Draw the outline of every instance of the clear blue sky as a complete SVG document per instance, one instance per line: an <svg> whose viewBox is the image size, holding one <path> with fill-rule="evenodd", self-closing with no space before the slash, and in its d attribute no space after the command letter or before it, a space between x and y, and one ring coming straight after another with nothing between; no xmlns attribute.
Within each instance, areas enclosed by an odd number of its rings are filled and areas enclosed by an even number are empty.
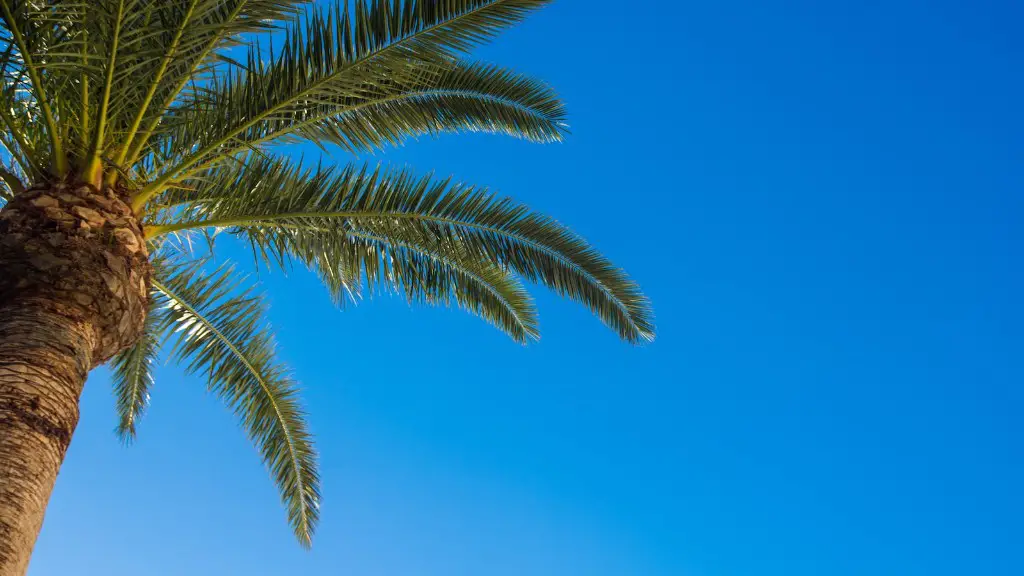
<svg viewBox="0 0 1024 576"><path fill-rule="evenodd" d="M570 106L573 135L565 145L539 146L485 136L422 140L377 157L493 186L573 226L637 277L655 302L661 338L644 349L621 344L582 309L540 292L544 336L541 344L522 349L477 319L457 311L416 309L385 298L339 313L308 274L265 277L281 352L301 377L322 456L324 483L323 523L311 553L295 545L270 480L229 413L174 367L161 368L152 408L132 449L117 444L108 375L100 370L88 381L79 428L57 487L32 567L32 575L281 574L367 576L780 576L1024 574L1022 389L1024 154L1022 3L1007 0L559 1L477 55L539 75L558 87Z"/></svg>

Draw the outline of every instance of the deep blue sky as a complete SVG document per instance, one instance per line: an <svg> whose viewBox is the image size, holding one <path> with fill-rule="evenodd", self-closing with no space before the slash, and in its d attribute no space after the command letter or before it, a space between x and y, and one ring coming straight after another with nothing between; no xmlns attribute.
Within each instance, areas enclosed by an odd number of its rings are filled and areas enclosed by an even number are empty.
<svg viewBox="0 0 1024 576"><path fill-rule="evenodd" d="M635 275L655 302L661 338L643 349L625 346L580 308L539 292L544 334L541 344L521 348L478 320L458 311L415 309L385 298L340 313L307 273L265 278L282 352L301 379L322 456L324 492L323 524L310 554L295 545L269 479L229 413L174 367L163 368L138 444L126 450L116 442L109 379L102 370L88 381L79 428L57 487L31 570L32 575L282 574L368 576L779 576L1023 574L1024 439L1021 351L1024 342L1021 263L1024 161L1022 4L981 0L663 1L562 0L477 54L548 79L571 106L572 138L564 145L538 146L485 135L422 140L377 157L495 187L571 225Z"/></svg>

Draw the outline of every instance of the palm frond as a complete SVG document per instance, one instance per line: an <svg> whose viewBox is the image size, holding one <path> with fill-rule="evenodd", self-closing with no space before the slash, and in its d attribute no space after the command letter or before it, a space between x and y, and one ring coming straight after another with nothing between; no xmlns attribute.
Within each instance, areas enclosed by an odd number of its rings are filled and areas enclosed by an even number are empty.
<svg viewBox="0 0 1024 576"><path fill-rule="evenodd" d="M541 82L492 65L473 63L459 63L425 69L415 83L380 90L380 95L349 99L349 104L306 109L299 117L285 121L283 127L271 126L256 140L256 144L291 134L317 142L333 143L354 154L401 143L410 136L448 132L479 132L496 133L542 143L562 140L566 126L564 107L553 91Z"/></svg>
<svg viewBox="0 0 1024 576"><path fill-rule="evenodd" d="M0 132L0 143L13 160L30 176L37 176L49 169L51 141L38 102L33 96L33 88L22 59L15 43L8 40L0 56L0 121L5 129Z"/></svg>
<svg viewBox="0 0 1024 576"><path fill-rule="evenodd" d="M163 327L178 337L171 354L187 364L188 371L206 376L210 388L232 408L262 455L287 509L289 521L300 543L308 548L319 517L320 484L313 444L298 397L298 390L288 371L275 360L273 339L262 317L263 303L249 290L239 290L237 276L230 267L221 267L210 274L199 270L194 262L172 261L157 267L154 287L159 292L166 318Z"/></svg>
<svg viewBox="0 0 1024 576"><path fill-rule="evenodd" d="M154 380L152 370L157 358L162 338L160 327L166 321L163 317L163 310L156 306L157 298L151 298L150 306L142 336L132 347L121 352L113 358L112 363L115 404L119 421L116 430L118 437L126 444L131 443L137 435L137 425L149 403L150 393Z"/></svg>
<svg viewBox="0 0 1024 576"><path fill-rule="evenodd" d="M42 123L48 136L54 166L59 172L67 168L67 158L65 154L52 99L55 91L53 85L44 78L43 69L47 61L43 55L55 45L63 47L59 27L47 21L52 18L58 23L76 12L59 5L53 6L52 14L49 6L40 6L31 1L1 0L0 5L0 20L10 36L6 39L9 54L17 53L25 79L16 83L25 88L41 112Z"/></svg>
<svg viewBox="0 0 1024 576"><path fill-rule="evenodd" d="M307 106L288 113L281 113L236 136L228 146L187 172L198 173L220 162L234 161L233 157L269 143L307 139L319 144L332 143L352 154L400 144L409 137L446 132L483 132L501 134L541 143L561 141L566 130L564 106L551 88L538 80L489 64L460 62L423 66L413 80L402 83L393 81L384 86L368 88L359 96L309 102ZM239 111L224 94L210 95L209 112L185 116L175 140L183 142L192 142L211 126L226 125L228 117L248 113Z"/></svg>
<svg viewBox="0 0 1024 576"><path fill-rule="evenodd" d="M97 20L110 26L100 29L99 38L110 38L110 44L107 48L108 59L105 66L100 98L93 144L86 160L85 172L86 178L98 184L99 173L102 169L101 154L107 151L106 130L109 116L108 112L118 61L119 49L122 49L122 33L126 10L130 13L134 7L135 2L129 2L126 7L126 0L118 0L113 18L108 22L104 19ZM136 28L135 35L140 35L140 31Z"/></svg>
<svg viewBox="0 0 1024 576"><path fill-rule="evenodd" d="M584 304L624 339L631 342L653 339L654 327L649 304L634 281L566 227L507 198L498 197L481 188L425 177L416 177L407 171L348 167L343 170L301 168L281 159L255 156L233 170L225 168L205 179L193 182L195 189L170 192L163 201L183 207L179 223L149 228L153 234L208 227L242 229L264 249L281 255L296 252L289 228L306 226L335 231L339 243L345 240L346 227L381 238L403 242L427 238L430 246L450 254L456 251L521 275L528 280L543 283L559 294Z"/></svg>
<svg viewBox="0 0 1024 576"><path fill-rule="evenodd" d="M268 124L283 120L293 124L310 107L335 106L335 114L342 112L337 106L393 83L407 85L422 77L424 66L448 66L457 55L489 39L503 29L520 21L531 11L547 4L551 0L449 0L442 2L423 0L357 0L352 11L338 4L326 11L314 10L291 29L280 53L270 64L265 64L259 47L251 49L246 70L214 80L211 92L219 95L206 110L216 114L231 114L217 121L206 122L206 136L198 138L199 144L139 193L138 207L184 173L204 162L214 162L224 158L224 148L233 149L266 135Z"/></svg>
<svg viewBox="0 0 1024 576"><path fill-rule="evenodd" d="M463 309L482 318L521 344L539 338L536 311L532 299L519 281L507 271L487 261L472 256L455 246L444 246L428 238L400 238L380 236L350 227L320 227L308 225L263 226L239 227L238 232L247 238L261 255L285 247L277 261L283 264L282 257L295 257L317 272L339 304L344 304L346 298L359 298L365 287L371 294L379 291L403 295L410 303L450 306L453 302Z"/></svg>

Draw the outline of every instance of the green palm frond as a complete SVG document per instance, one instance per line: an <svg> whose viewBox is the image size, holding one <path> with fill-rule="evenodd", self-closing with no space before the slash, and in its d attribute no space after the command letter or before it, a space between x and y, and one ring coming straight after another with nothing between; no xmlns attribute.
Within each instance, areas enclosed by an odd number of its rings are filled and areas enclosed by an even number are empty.
<svg viewBox="0 0 1024 576"><path fill-rule="evenodd" d="M35 180L71 172L97 185L104 174L109 183L125 176L138 187L136 209L170 185L270 142L297 138L337 144L352 152L378 147L424 133L471 130L497 132L539 141L560 140L564 131L564 111L550 89L539 82L493 66L456 63L457 57L551 0L365 0L300 11L301 0L108 0L36 2L31 0L0 1L0 119L7 129L4 144ZM267 55L247 35L284 26L287 32L282 48ZM248 57L235 61L228 51L247 43Z"/></svg>
<svg viewBox="0 0 1024 576"><path fill-rule="evenodd" d="M219 59L219 51L232 45L241 34L272 29L276 20L297 16L300 2L280 0L182 0L174 1L104 0L90 7L90 13L107 4L107 17L85 20L91 25L79 28L81 35L93 38L89 45L97 45L96 37L108 43L99 53L108 56L102 67L103 75L96 105L95 152L105 154L107 162L126 170L135 159L129 156L137 141L141 148L188 82L199 80ZM117 95L115 99L107 98L110 91Z"/></svg>
<svg viewBox="0 0 1024 576"><path fill-rule="evenodd" d="M407 171L359 168L309 170L280 159L253 157L233 170L223 169L209 179L196 181L194 190L174 191L163 199L183 210L178 223L149 229L155 234L195 228L215 227L241 229L263 249L275 254L299 253L300 259L317 250L296 250L293 230L308 226L332 233L335 244L344 245L348 229L407 244L425 238L431 249L445 253L462 253L542 283L560 294L584 304L624 339L631 342L653 339L654 327L649 305L636 283L566 227L511 200L491 195L487 190L443 180L434 181L429 177L416 177Z"/></svg>
<svg viewBox="0 0 1024 576"><path fill-rule="evenodd" d="M115 404L119 421L116 432L120 439L127 444L133 441L136 436L138 423L149 403L149 392L154 382L152 367L156 363L162 337L160 327L165 321L162 310L156 305L157 299L152 297L143 334L137 342L130 348L121 352L113 358L112 363Z"/></svg>
<svg viewBox="0 0 1024 576"><path fill-rule="evenodd" d="M42 174L49 163L49 149L51 142L47 129L42 121L43 115L36 100L32 98L33 88L22 59L13 42L8 41L0 55L0 120L4 129L0 131L0 142L4 149L26 174L32 177L36 177Z"/></svg>
<svg viewBox="0 0 1024 576"><path fill-rule="evenodd" d="M274 231L256 226L241 228L241 232L261 251L276 244L317 272L340 305L347 296L358 297L364 286L372 292L381 291L401 294L411 303L451 306L452 302L487 321L521 344L539 338L536 311L531 297L515 277L492 263L472 256L456 247L444 247L428 239L402 239L380 236L350 228L340 235L337 230L312 226L288 226ZM272 239L267 236L268 232L279 237Z"/></svg>
<svg viewBox="0 0 1024 576"><path fill-rule="evenodd" d="M339 113L308 110L294 127L294 134L313 141L333 143L352 153L368 151L388 145L398 145L411 136L444 132L481 132L496 133L543 143L561 141L566 127L564 106L552 90L541 82L492 65L473 63L459 63L426 69L417 82L382 91L380 96L355 99Z"/></svg>
<svg viewBox="0 0 1024 576"><path fill-rule="evenodd" d="M353 154L402 143L408 137L445 132L484 132L501 134L541 143L560 141L566 129L564 106L552 89L539 81L492 65L477 63L425 64L409 82L392 81L380 86L367 86L360 95L308 102L306 106L287 113L279 113L234 138L229 144L188 172L195 173L267 143L304 139L319 143L332 143ZM228 116L245 116L230 100L233 95L211 94L206 113L192 114L184 120L175 141L190 142L213 126L228 125ZM250 89L262 95L266 89ZM230 93L231 85L223 88Z"/></svg>
<svg viewBox="0 0 1024 576"><path fill-rule="evenodd" d="M272 336L263 319L261 300L248 290L239 290L237 277L230 267L222 267L211 273L200 271L195 262L173 261L157 267L155 283L166 318L162 328L175 334L176 341L171 354L185 363L190 372L205 375L211 388L233 409L262 455L287 509L289 521L301 544L308 547L319 517L320 483L313 441L297 396L297 387L285 368L276 361Z"/></svg>
<svg viewBox="0 0 1024 576"><path fill-rule="evenodd" d="M44 68L58 68L59 61L50 62L46 55L52 50L63 52L72 49L60 24L76 20L83 11L73 6L66 6L59 3L51 7L28 1L2 0L0 4L0 18L7 33L5 51L5 88L23 90L32 97L21 100L31 102L38 109L50 148L50 158L58 171L66 170L67 160L63 148L62 133L58 125L53 99L60 90L60 85L44 74ZM12 62L20 63L20 69L7 72ZM16 127L8 126L12 131L16 131ZM6 109L5 116L12 116Z"/></svg>
<svg viewBox="0 0 1024 576"><path fill-rule="evenodd" d="M364 100L390 85L411 85L422 78L425 66L449 66L455 57L521 20L533 10L547 4L551 0L449 0L442 2L423 0L358 0L351 11L338 4L325 11L314 10L291 29L278 56L267 65L258 46L249 51L247 70L221 75L206 92L215 96L205 103L201 99L193 106L218 117L198 125L206 128L205 134L192 136L198 145L183 153L183 158L140 192L137 207L187 172L204 169L234 154L229 151L266 138L269 126L276 123L301 124L309 108L333 107L335 115L354 99Z"/></svg>
<svg viewBox="0 0 1024 576"><path fill-rule="evenodd" d="M522 285L508 270L473 255L455 245L443 244L428 236L382 237L350 226L285 223L275 226L242 226L234 230L250 242L257 257L286 267L290 258L295 258L317 272L339 305L344 305L347 299L358 299L366 288L371 294L379 292L402 295L411 303L444 306L455 304L487 321L521 344L539 338L536 311L531 297ZM202 233L212 250L211 227L175 230L155 237L151 242L171 237L175 234Z"/></svg>

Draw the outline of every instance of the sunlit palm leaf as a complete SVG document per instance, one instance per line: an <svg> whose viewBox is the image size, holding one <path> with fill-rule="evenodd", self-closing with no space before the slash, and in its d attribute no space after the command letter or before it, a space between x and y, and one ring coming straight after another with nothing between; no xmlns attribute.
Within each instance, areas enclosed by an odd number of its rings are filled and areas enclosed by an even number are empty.
<svg viewBox="0 0 1024 576"><path fill-rule="evenodd" d="M453 302L462 308L483 318L521 344L539 337L535 307L528 293L515 277L492 263L472 256L455 246L445 247L428 238L400 238L380 236L350 228L339 234L338 227L324 228L308 225L296 225L268 229L258 226L239 228L259 249L277 250L271 244L283 245L288 255L298 258L316 271L341 305L347 297L358 297L364 286L372 292L377 290L402 294L409 302L451 306Z"/></svg>
<svg viewBox="0 0 1024 576"><path fill-rule="evenodd" d="M334 143L353 153L400 144L410 136L448 132L482 132L497 133L539 142L561 141L566 126L564 107L553 91L538 81L491 65L461 63L427 70L416 83L381 91L380 96L356 100L333 115L328 112L307 111L297 125L294 133L309 140Z"/></svg>
<svg viewBox="0 0 1024 576"><path fill-rule="evenodd" d="M132 79L140 93L132 106L128 107L134 116L128 126L127 138L121 145L121 160L132 164L147 147L151 137L165 133L167 125L161 123L189 83L202 84L216 66L224 61L224 51L240 44L242 35L272 30L279 26L279 21L292 19L299 14L299 7L308 0L189 0L188 2L166 3L166 14L161 15L161 24L164 32L158 49L150 51L160 59L151 58L140 70L140 75Z"/></svg>
<svg viewBox="0 0 1024 576"><path fill-rule="evenodd" d="M182 222L162 228L162 232L214 226L243 228L261 247L281 256L295 250L289 235L280 231L296 226L311 226L333 231L343 240L347 225L380 238L407 241L411 238L427 238L438 248L456 247L470 256L505 267L532 281L541 282L561 294L584 304L627 341L651 340L654 328L648 302L631 279L571 231L550 218L527 210L525 206L475 187L413 175L407 171L358 168L309 170L279 159L259 157L234 170L221 170L215 178L196 182L197 190L168 194L166 201L185 206Z"/></svg>
<svg viewBox="0 0 1024 576"><path fill-rule="evenodd" d="M152 370L156 362L163 336L160 332L160 327L165 321L163 310L156 306L155 298L151 303L143 334L133 346L115 356L112 361L113 381L115 397L115 405L119 421L115 432L123 442L130 443L135 439L137 432L137 425L149 403L150 390L154 382Z"/></svg>
<svg viewBox="0 0 1024 576"><path fill-rule="evenodd" d="M361 96L317 100L289 113L281 112L238 135L215 157L225 162L234 155L268 143L304 139L320 143L334 143L352 154L401 143L412 136L445 132L485 132L502 134L538 142L561 141L566 129L565 110L557 95L546 85L534 79L491 65L475 63L447 63L423 66L411 81L366 88ZM185 115L175 141L189 142L209 131L209 127L226 124L227 119L221 116L244 114L233 107L224 94L211 94L206 113ZM215 162L211 160L200 164L195 170ZM215 118L207 117L209 113L217 114Z"/></svg>
<svg viewBox="0 0 1024 576"><path fill-rule="evenodd" d="M354 98L365 99L368 91L375 92L393 83L407 85L422 76L424 65L448 65L454 57L523 19L529 12L546 4L551 0L383 0L368 2L358 0L350 11L337 4L326 11L313 10L309 17L296 23L278 56L268 65L257 47L250 52L247 72L224 73L210 91L217 96L205 104L206 111L218 119L200 123L206 126L205 132L193 133L193 140L199 143L191 153L182 148L183 159L141 192L145 199L186 171L220 162L226 152L266 136L267 124L284 120L294 125L308 107L339 106Z"/></svg>
<svg viewBox="0 0 1024 576"><path fill-rule="evenodd" d="M248 290L238 290L238 276L229 268L223 267L212 273L200 272L194 262L173 262L158 268L154 286L160 294L166 317L163 327L176 335L176 342L172 353L186 364L190 371L206 377L212 390L231 406L261 453L287 508L289 520L301 544L308 547L319 516L320 484L312 438L297 396L297 387L285 368L275 360L273 339L263 319L261 301Z"/></svg>

